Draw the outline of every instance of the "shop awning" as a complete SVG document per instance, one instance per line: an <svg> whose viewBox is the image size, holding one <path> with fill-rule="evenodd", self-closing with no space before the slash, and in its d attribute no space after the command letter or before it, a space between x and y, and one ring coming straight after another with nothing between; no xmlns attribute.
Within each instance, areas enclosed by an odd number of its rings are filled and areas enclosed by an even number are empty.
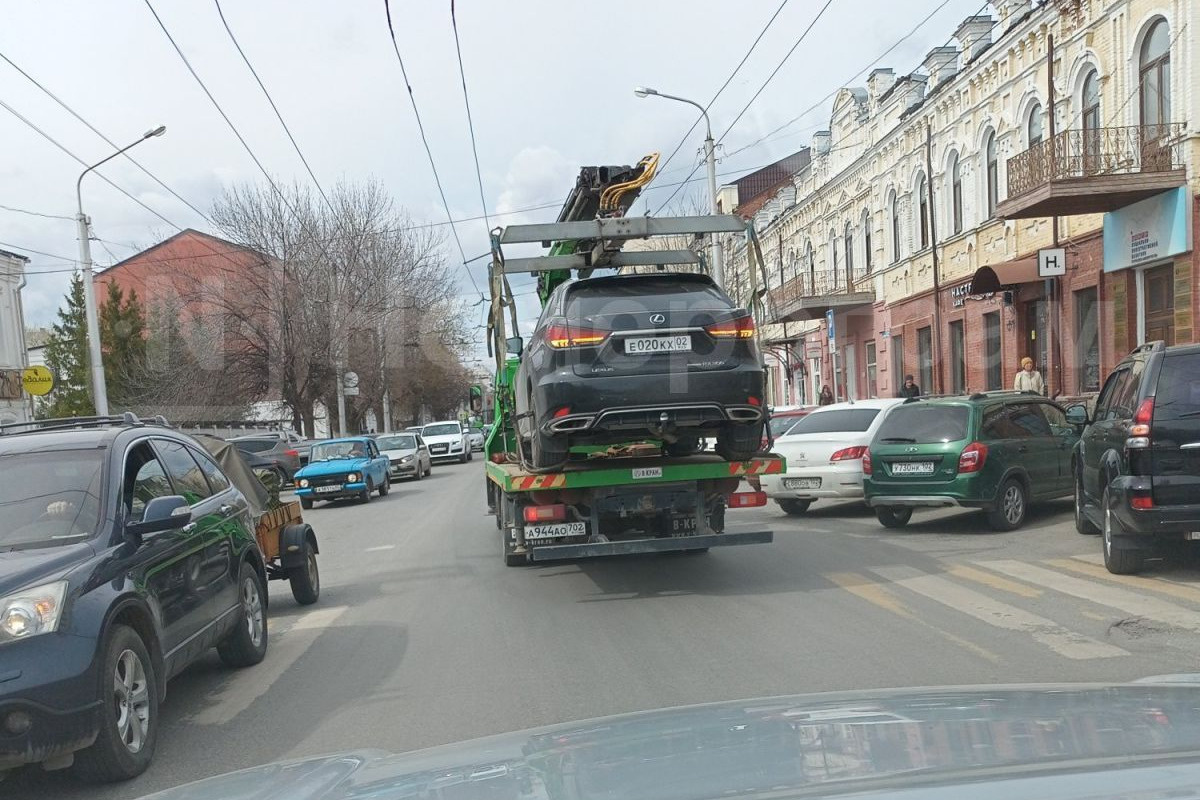
<svg viewBox="0 0 1200 800"><path fill-rule="evenodd" d="M1025 283L1031 283L1039 281L1037 258L1032 257L980 267L973 276L968 293L973 296L1003 291L1005 287L1009 287Z"/></svg>

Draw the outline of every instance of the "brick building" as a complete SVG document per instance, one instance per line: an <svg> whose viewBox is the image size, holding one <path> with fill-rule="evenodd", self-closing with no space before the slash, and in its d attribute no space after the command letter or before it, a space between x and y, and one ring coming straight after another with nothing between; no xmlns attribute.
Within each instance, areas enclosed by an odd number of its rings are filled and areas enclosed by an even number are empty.
<svg viewBox="0 0 1200 800"><path fill-rule="evenodd" d="M753 217L767 264L769 335L773 352L785 354L772 375L774 403L811 401L822 384L836 385L840 397L890 396L910 372L926 392L1008 388L1023 356L1033 356L1053 393L1093 392L1117 360L1140 341L1194 342L1196 260L1191 242L1197 187L1193 64L1200 50L1183 31L1200 19L1200 4L1192 0L1065 0L1056 3L1009 0L991 3L991 13L967 18L954 33L955 45L930 50L919 71L898 77L889 69L875 69L862 87L843 88L835 97L828 129L813 136L812 160ZM746 245L732 236L725 243L735 293L748 298ZM1064 249L1065 275L1047 281L1038 275L1037 253L1057 246ZM831 345L823 320L834 314L836 340Z"/></svg>

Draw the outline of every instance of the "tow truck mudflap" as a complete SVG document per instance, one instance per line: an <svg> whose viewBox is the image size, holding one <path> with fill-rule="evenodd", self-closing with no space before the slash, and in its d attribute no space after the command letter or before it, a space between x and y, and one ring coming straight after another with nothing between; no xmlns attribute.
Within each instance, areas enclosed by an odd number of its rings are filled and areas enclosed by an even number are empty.
<svg viewBox="0 0 1200 800"><path fill-rule="evenodd" d="M773 531L737 532L605 542L544 545L529 548L529 560L544 561L642 553L686 551L713 547L771 543L773 539Z"/></svg>

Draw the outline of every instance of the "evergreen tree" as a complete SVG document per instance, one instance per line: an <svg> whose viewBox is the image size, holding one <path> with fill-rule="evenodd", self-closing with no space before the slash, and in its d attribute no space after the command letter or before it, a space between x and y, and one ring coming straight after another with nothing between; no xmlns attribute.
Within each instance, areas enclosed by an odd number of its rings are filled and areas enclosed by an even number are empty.
<svg viewBox="0 0 1200 800"><path fill-rule="evenodd" d="M147 355L146 319L136 291L131 289L127 297L115 280L107 283L107 295L99 310L99 321L106 381L110 404L115 407L127 408L138 403L137 377L142 373Z"/></svg>
<svg viewBox="0 0 1200 800"><path fill-rule="evenodd" d="M39 409L39 414L44 417L92 416L95 412L90 393L84 288L81 275L77 273L73 276L65 307L58 309L58 321L52 327L52 332L46 344L46 363L55 375L56 386Z"/></svg>

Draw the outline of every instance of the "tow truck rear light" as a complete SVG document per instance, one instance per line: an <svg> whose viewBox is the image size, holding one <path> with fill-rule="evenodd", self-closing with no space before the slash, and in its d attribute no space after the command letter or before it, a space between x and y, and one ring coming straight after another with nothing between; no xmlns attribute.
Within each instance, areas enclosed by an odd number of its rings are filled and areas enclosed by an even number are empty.
<svg viewBox="0 0 1200 800"><path fill-rule="evenodd" d="M767 496L765 492L757 491L751 492L736 492L729 495L728 508L739 508L758 507L765 506L767 502Z"/></svg>
<svg viewBox="0 0 1200 800"><path fill-rule="evenodd" d="M756 332L756 326L752 316L749 315L704 327L707 333L716 338L724 338L745 339L752 338Z"/></svg>
<svg viewBox="0 0 1200 800"><path fill-rule="evenodd" d="M830 462L836 462L843 461L862 459L868 450L865 446L852 446L854 447L845 448L835 451L830 458Z"/></svg>
<svg viewBox="0 0 1200 800"><path fill-rule="evenodd" d="M590 329L556 324L552 324L546 329L545 338L548 344L555 349L564 349L578 347L593 346L603 343L608 336L607 332Z"/></svg>
<svg viewBox="0 0 1200 800"><path fill-rule="evenodd" d="M566 518L566 508L565 504L526 506L523 511L524 520L528 523L549 523L564 522Z"/></svg>
<svg viewBox="0 0 1200 800"><path fill-rule="evenodd" d="M979 472L983 469L988 452L988 445L978 442L973 442L967 445L961 453L958 464L958 474Z"/></svg>
<svg viewBox="0 0 1200 800"><path fill-rule="evenodd" d="M865 476L869 476L872 475L872 467L871 454L869 449L865 448L862 457L862 471Z"/></svg>
<svg viewBox="0 0 1200 800"><path fill-rule="evenodd" d="M1150 447L1151 424L1154 412L1154 397L1146 397L1139 406L1134 414L1126 443L1126 449L1145 449Z"/></svg>

